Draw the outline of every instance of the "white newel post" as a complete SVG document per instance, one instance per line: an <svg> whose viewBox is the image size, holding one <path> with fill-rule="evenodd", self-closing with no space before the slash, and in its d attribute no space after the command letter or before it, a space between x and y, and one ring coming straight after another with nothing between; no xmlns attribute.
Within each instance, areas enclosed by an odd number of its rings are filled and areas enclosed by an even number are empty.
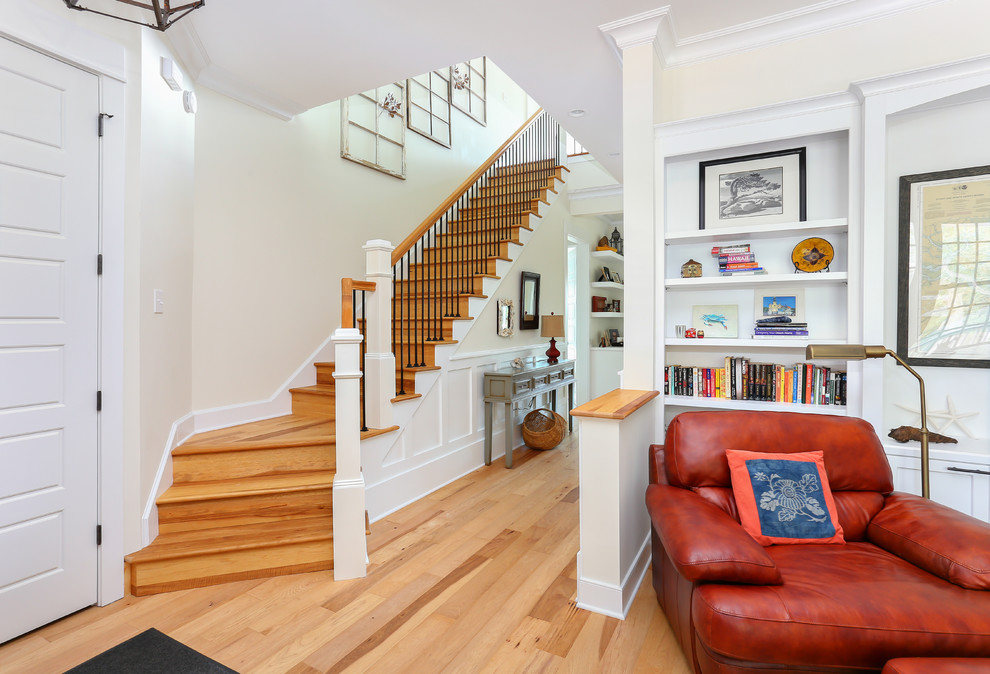
<svg viewBox="0 0 990 674"><path fill-rule="evenodd" d="M339 580L366 577L367 549L365 533L365 484L361 466L360 441L360 380L361 376L360 357L362 337L357 328L337 328L332 337L335 355L336 427L336 472L333 483L333 532L334 578Z"/></svg>
<svg viewBox="0 0 990 674"><path fill-rule="evenodd" d="M387 240L370 240L363 247L366 252L366 280L376 284L375 292L368 294L365 299L367 312L366 332L367 344L365 362L366 424L368 428L386 428L392 425L392 400L395 396L395 361L391 342L392 320L392 269L391 254L395 247Z"/></svg>

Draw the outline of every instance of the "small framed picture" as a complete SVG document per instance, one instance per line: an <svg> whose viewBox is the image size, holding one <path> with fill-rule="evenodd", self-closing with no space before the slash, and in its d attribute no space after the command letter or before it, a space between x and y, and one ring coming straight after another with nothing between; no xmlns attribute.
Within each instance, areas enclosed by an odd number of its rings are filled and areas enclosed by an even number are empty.
<svg viewBox="0 0 990 674"><path fill-rule="evenodd" d="M606 282L612 282L612 278L611 273L608 267L604 266L601 269L601 281Z"/></svg>
<svg viewBox="0 0 990 674"><path fill-rule="evenodd" d="M692 327L696 330L704 330L706 337L719 338L738 338L738 305L693 305L692 310Z"/></svg>
<svg viewBox="0 0 990 674"><path fill-rule="evenodd" d="M615 271L610 271L610 275L614 283L621 284L622 282L621 278L619 273Z"/></svg>
<svg viewBox="0 0 990 674"><path fill-rule="evenodd" d="M609 345L614 347L615 346L623 346L623 340L617 328L611 328L607 330L608 336Z"/></svg>
<svg viewBox="0 0 990 674"><path fill-rule="evenodd" d="M700 177L699 228L706 229L806 221L806 147L798 148L699 162Z"/></svg>
<svg viewBox="0 0 990 674"><path fill-rule="evenodd" d="M791 318L791 322L804 322L805 318L804 295L804 289L799 289L775 288L771 289L759 289L755 295L755 317L757 321L768 318L783 317Z"/></svg>

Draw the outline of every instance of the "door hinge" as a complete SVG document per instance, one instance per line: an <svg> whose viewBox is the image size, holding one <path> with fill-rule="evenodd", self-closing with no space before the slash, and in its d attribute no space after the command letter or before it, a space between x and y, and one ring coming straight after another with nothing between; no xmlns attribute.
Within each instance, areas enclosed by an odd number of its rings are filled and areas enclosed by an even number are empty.
<svg viewBox="0 0 990 674"><path fill-rule="evenodd" d="M97 262L97 274L102 276L103 272L103 255L98 253Z"/></svg>
<svg viewBox="0 0 990 674"><path fill-rule="evenodd" d="M96 528L96 542L97 546L102 545L102 525L98 524Z"/></svg>
<svg viewBox="0 0 990 674"><path fill-rule="evenodd" d="M98 412L102 410L102 391L98 389L96 399L96 409Z"/></svg>
<svg viewBox="0 0 990 674"><path fill-rule="evenodd" d="M104 135L104 125L105 119L111 118L111 119L115 116L110 114L100 112L98 118L98 136L102 138Z"/></svg>

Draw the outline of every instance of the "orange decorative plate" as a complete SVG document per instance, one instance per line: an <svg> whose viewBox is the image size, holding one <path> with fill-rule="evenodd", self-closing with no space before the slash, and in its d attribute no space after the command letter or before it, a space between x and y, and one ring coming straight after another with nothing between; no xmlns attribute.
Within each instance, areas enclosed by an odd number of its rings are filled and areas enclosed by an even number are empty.
<svg viewBox="0 0 990 674"><path fill-rule="evenodd" d="M803 272L817 272L827 269L834 257L834 250L831 244L825 239L814 237L799 242L792 251L792 262L797 270Z"/></svg>

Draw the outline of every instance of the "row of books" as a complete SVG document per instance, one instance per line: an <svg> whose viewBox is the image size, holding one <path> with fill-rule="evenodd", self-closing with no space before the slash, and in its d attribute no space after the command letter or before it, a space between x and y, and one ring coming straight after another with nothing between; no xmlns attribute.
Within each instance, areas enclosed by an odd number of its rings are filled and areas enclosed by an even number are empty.
<svg viewBox="0 0 990 674"><path fill-rule="evenodd" d="M723 276L765 274L765 269L756 261L754 252L752 253L750 244L737 244L729 246L716 246L711 249L712 256L717 258L719 273Z"/></svg>
<svg viewBox="0 0 990 674"><path fill-rule="evenodd" d="M807 322L771 323L765 323L758 321L754 327L754 339L795 338L805 338L809 335Z"/></svg>
<svg viewBox="0 0 990 674"><path fill-rule="evenodd" d="M798 363L792 366L770 363L752 362L749 358L725 356L725 367L712 368L672 365L665 367L663 392L667 395L822 405L846 405L846 372L808 363Z"/></svg>

